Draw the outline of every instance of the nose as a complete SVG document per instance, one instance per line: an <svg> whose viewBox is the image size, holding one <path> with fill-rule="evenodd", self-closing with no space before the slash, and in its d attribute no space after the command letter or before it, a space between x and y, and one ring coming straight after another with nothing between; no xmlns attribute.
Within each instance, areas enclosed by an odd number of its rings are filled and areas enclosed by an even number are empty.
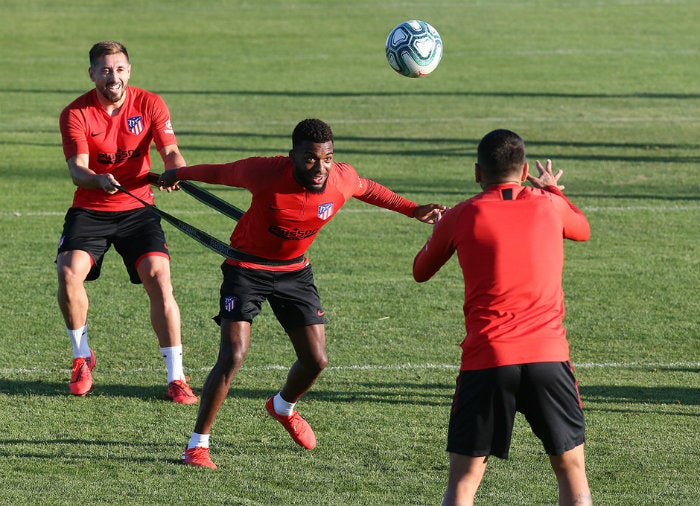
<svg viewBox="0 0 700 506"><path fill-rule="evenodd" d="M322 165L320 160L314 160L313 164L309 167L309 172L313 173L317 173L321 172L322 168Z"/></svg>

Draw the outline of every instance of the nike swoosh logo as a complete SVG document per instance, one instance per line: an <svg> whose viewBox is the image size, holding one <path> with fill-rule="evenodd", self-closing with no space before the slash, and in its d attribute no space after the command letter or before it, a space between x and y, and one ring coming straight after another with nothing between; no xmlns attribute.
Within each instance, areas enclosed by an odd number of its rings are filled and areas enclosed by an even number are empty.
<svg viewBox="0 0 700 506"><path fill-rule="evenodd" d="M93 137L98 136L103 134L103 132L98 132L96 133L91 133L92 138Z"/></svg>
<svg viewBox="0 0 700 506"><path fill-rule="evenodd" d="M318 316L321 317L325 315L325 312L321 310L318 310L317 313Z"/></svg>

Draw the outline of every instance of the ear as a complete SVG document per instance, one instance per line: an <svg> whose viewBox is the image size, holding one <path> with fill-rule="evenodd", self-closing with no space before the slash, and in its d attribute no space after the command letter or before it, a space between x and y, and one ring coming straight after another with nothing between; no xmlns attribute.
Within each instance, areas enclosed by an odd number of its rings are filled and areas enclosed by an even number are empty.
<svg viewBox="0 0 700 506"><path fill-rule="evenodd" d="M476 183L480 183L482 180L482 173L481 168L478 163L476 163L474 164L475 174L475 181Z"/></svg>
<svg viewBox="0 0 700 506"><path fill-rule="evenodd" d="M527 178L529 171L529 165L527 161L524 163L523 170L521 176L521 182L523 182L527 180Z"/></svg>
<svg viewBox="0 0 700 506"><path fill-rule="evenodd" d="M288 154L291 159L295 158L294 157L294 150L292 150L294 149L290 150Z"/></svg>

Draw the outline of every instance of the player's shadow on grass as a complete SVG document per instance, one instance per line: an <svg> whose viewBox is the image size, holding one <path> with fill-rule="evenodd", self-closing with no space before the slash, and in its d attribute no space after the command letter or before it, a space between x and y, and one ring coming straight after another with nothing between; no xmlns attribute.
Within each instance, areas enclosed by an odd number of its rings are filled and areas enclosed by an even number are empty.
<svg viewBox="0 0 700 506"><path fill-rule="evenodd" d="M342 384L337 385L329 383L330 390L320 388L311 390L305 395L304 399L335 403L346 403L363 402L389 404L407 404L445 406L451 403L452 390L439 383L410 383L354 382L346 387ZM114 398L132 398L147 401L170 401L167 397L165 384L143 385L108 384L96 382L91 392L84 397L85 401L95 397ZM16 396L74 397L69 394L67 382L15 380L0 379L0 394ZM263 403L279 390L274 388L261 389L241 388L234 383L228 393L228 398L258 399ZM201 385L194 384L193 388L196 395L201 396Z"/></svg>
<svg viewBox="0 0 700 506"><path fill-rule="evenodd" d="M317 388L307 393L305 398L334 403L373 402L377 403L433 405L440 406L449 405L452 397L453 386L440 383L418 383L354 382L346 388L337 388L342 385L327 383L331 389ZM628 408L637 404L677 406L700 406L700 389L691 387L663 386L650 387L638 386L584 385L579 388L585 405L588 402L588 408L594 407L595 403L611 403ZM133 398L145 400L161 400L170 402L166 394L166 384L141 385L107 384L96 384L86 398L101 396L115 398ZM70 397L67 382L14 380L0 379L0 394L15 396L47 396ZM265 400L277 391L273 388L265 389L238 388L234 384L229 392L229 397ZM194 385L196 395L201 393L201 386ZM700 417L700 412L692 415Z"/></svg>
<svg viewBox="0 0 700 506"><path fill-rule="evenodd" d="M418 383L404 382L399 383L379 382L354 382L346 388L331 381L326 384L332 388L328 390L321 388L313 389L304 396L305 399L312 399L332 403L355 403L359 402L403 405L407 404L412 405L444 407L452 404L453 386L435 382L427 383L422 382Z"/></svg>
<svg viewBox="0 0 700 506"><path fill-rule="evenodd" d="M657 386L653 387L635 386L588 385L579 387L584 404L584 409L592 409L606 411L649 412L648 408L638 409L634 406L640 405L667 406L672 408L676 406L700 406L700 388L669 386ZM700 412L690 413L676 412L672 413L666 410L664 414L673 414L700 417ZM613 403L617 406L613 409L596 406L597 403Z"/></svg>
<svg viewBox="0 0 700 506"><path fill-rule="evenodd" d="M141 386L140 385L108 384L96 382L91 392L87 394L86 398L98 396L112 397L116 398L121 397L136 398L144 400L161 400L171 402L167 395L167 388L166 383ZM32 381L24 380L12 380L0 379L0 394L5 394L13 396L37 396L60 397L72 397L68 388L68 377L65 382L46 381L36 380Z"/></svg>
<svg viewBox="0 0 700 506"><path fill-rule="evenodd" d="M68 462L87 460L94 461L98 460L111 461L119 460L132 463L135 459L132 455L119 456L109 449L127 447L138 448L138 461L143 462L147 461L155 463L164 461L156 456L148 456L163 450L164 444L143 442L89 439L67 438L55 438L53 439L0 439L0 457L4 457L36 459L45 459L55 462L59 459ZM106 453L102 456L95 448L104 447ZM86 452L85 448L91 448L94 450ZM18 453L14 447L22 448Z"/></svg>
<svg viewBox="0 0 700 506"><path fill-rule="evenodd" d="M167 386L163 383L144 385L132 385L109 383L102 383L96 381L92 390L83 398L87 400L94 397L111 398L125 398L140 399L146 401L157 401L172 402L167 396ZM73 398L78 402L82 397L75 397L70 394L68 387L68 377L65 382L33 380L35 381L0 379L0 394L15 396L36 396ZM274 387L263 389L237 388L235 381L229 392L227 397L236 397L250 399L258 399L263 403L272 395L276 394L279 390ZM200 398L202 385L197 383L191 385L195 394Z"/></svg>

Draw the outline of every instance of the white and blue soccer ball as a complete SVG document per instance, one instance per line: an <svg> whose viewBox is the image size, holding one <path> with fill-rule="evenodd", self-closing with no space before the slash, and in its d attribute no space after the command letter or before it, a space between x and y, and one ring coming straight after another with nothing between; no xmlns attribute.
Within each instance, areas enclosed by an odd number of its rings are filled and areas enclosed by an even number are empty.
<svg viewBox="0 0 700 506"><path fill-rule="evenodd" d="M443 43L437 30L426 22L418 20L410 20L397 25L390 33L386 42L386 57L391 67L398 73L404 76L415 78L428 75L436 69L441 59L443 51Z"/></svg>

